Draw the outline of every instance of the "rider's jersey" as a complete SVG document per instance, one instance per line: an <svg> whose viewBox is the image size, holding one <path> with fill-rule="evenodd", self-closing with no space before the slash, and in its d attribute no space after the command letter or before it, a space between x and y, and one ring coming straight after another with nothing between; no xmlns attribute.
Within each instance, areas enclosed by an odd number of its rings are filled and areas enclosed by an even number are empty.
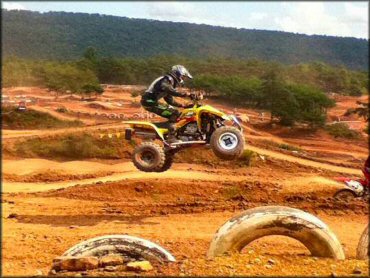
<svg viewBox="0 0 370 278"><path fill-rule="evenodd" d="M160 99L162 98L168 103L173 106L182 107L182 105L174 100L172 96L181 97L185 97L186 94L177 91L176 88L178 84L177 80L169 74L168 75L162 76L153 81L152 83L144 93L143 92L142 101L149 105L153 105L157 104Z"/></svg>

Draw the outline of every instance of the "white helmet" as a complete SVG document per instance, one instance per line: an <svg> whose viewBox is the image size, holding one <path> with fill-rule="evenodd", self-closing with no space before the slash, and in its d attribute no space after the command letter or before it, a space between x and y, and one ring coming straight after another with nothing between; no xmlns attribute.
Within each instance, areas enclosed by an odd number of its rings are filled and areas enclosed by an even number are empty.
<svg viewBox="0 0 370 278"><path fill-rule="evenodd" d="M171 69L171 74L177 79L179 83L183 83L183 77L188 77L186 78L192 79L193 78L191 74L189 72L184 66L180 65L174 65Z"/></svg>

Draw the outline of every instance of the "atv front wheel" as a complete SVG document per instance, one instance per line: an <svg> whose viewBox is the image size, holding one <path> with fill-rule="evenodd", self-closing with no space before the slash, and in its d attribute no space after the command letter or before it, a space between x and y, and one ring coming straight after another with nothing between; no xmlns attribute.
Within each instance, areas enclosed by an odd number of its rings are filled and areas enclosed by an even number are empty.
<svg viewBox="0 0 370 278"><path fill-rule="evenodd" d="M231 160L235 159L240 156L244 149L244 138L242 134L238 129L234 127L225 126L219 128L215 130L211 137L210 144L212 149L216 156L222 159L227 160Z"/></svg>
<svg viewBox="0 0 370 278"><path fill-rule="evenodd" d="M134 151L133 158L133 162L136 168L142 171L147 172L155 172L164 166L166 158L165 153L163 147L159 146L159 145L152 142L144 142L136 147Z"/></svg>

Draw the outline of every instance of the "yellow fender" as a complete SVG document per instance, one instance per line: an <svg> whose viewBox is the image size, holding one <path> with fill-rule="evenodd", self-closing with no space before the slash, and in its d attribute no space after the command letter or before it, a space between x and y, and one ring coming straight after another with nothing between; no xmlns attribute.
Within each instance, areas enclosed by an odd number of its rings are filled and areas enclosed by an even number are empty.
<svg viewBox="0 0 370 278"><path fill-rule="evenodd" d="M225 113L213 107L208 105L204 105L196 109L197 121L199 128L201 125L201 114L205 112L216 115L225 120L230 120L230 117Z"/></svg>
<svg viewBox="0 0 370 278"><path fill-rule="evenodd" d="M141 128L154 130L161 139L164 140L164 134L168 133L168 129L159 128L153 124L149 122L139 121L124 121L121 123L128 124L131 128L135 129L136 128Z"/></svg>

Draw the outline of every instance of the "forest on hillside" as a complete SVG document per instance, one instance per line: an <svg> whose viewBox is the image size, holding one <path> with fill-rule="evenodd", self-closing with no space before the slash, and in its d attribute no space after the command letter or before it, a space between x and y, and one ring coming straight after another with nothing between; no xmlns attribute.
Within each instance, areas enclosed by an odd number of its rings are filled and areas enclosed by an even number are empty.
<svg viewBox="0 0 370 278"><path fill-rule="evenodd" d="M312 36L275 31L253 30L219 27L186 23L179 23L92 14L57 12L42 13L27 11L12 11L2 10L2 31L3 57L15 56L27 59L67 60L78 59L88 46L94 46L103 56L122 58L145 58L163 55L168 56L177 55L193 59L206 58L242 60L255 60L273 61L286 64L310 63L316 61L320 61L331 66L344 66L349 69L368 70L368 40L362 39L325 36Z"/></svg>
<svg viewBox="0 0 370 278"><path fill-rule="evenodd" d="M308 123L313 126L321 126L325 124L326 110L336 104L326 94L332 92L346 95L359 96L368 92L368 77L367 72L349 70L344 67L333 67L321 62L317 62L305 64L287 65L275 62L268 62L254 59L249 61L216 58L202 59L194 59L177 56L160 56L148 58L113 58L101 56L94 47L89 47L79 59L67 61L45 60L34 60L11 57L4 59L2 66L3 87L18 86L39 86L46 87L61 94L66 93L76 93L84 95L104 93L100 84L134 84L149 85L155 78L166 73L175 64L184 64L194 76L193 80L186 85L191 88L216 93L218 97L230 103L240 106L269 110L273 118L277 118L281 124L291 125L297 122Z"/></svg>

